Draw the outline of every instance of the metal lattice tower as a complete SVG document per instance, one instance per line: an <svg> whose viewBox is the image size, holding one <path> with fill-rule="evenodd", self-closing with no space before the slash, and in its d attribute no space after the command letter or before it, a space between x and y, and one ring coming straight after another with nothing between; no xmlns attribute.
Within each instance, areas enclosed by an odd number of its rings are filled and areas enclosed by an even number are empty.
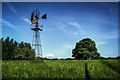
<svg viewBox="0 0 120 80"><path fill-rule="evenodd" d="M41 25L39 26L38 20L41 19L46 19L46 14L44 14L40 19L40 12L38 10L34 10L31 15L31 24L32 22L31 26L31 30L35 31L34 32L33 36L32 47L35 51L36 55L36 57L43 57L42 50L41 42L40 35L40 31L44 30L43 29L43 26Z"/></svg>

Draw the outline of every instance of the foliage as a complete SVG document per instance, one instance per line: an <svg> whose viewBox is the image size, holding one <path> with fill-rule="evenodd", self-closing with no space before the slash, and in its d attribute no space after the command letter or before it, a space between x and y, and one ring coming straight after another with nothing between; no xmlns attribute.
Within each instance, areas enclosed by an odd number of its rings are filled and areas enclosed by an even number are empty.
<svg viewBox="0 0 120 80"><path fill-rule="evenodd" d="M1 41L2 39L2 59L5 60L21 59L34 59L35 55L34 49L33 51L30 44L31 43L25 43L22 41L21 43L17 43L19 42L12 40L14 39L9 39L9 37L8 37L4 40L2 37Z"/></svg>
<svg viewBox="0 0 120 80"><path fill-rule="evenodd" d="M100 55L97 50L95 42L88 38L84 39L82 39L82 40L76 43L75 49L72 50L72 54L74 54L71 56L76 58L74 59L90 59L88 58L93 59L99 59L100 57Z"/></svg>

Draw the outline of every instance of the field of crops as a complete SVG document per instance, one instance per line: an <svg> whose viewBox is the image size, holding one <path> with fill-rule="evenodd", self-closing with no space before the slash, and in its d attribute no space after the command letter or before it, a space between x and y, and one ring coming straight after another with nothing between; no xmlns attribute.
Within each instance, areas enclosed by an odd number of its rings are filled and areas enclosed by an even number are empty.
<svg viewBox="0 0 120 80"><path fill-rule="evenodd" d="M117 79L115 80L120 79L120 71L119 66L120 68L120 62L117 60L45 60L42 62L38 62L40 63L33 62L22 60L3 60L2 63L2 78L66 78L77 79L77 78L84 79L90 79L103 78L113 79L113 78Z"/></svg>

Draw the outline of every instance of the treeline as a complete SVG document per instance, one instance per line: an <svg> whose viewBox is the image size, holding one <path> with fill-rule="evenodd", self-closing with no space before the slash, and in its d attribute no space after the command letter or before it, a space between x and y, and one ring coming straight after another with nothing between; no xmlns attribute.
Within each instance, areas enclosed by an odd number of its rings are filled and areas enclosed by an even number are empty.
<svg viewBox="0 0 120 80"><path fill-rule="evenodd" d="M8 36L5 40L4 38L1 39L2 43L2 59L5 60L21 60L25 59L23 60L34 59L35 57L35 53L33 49L31 47L30 43L26 43L26 41L24 44L23 40L21 43L17 43L19 42L12 40L14 39L10 39Z"/></svg>
<svg viewBox="0 0 120 80"><path fill-rule="evenodd" d="M44 60L77 60L74 58L64 58L66 59L62 58L58 59L59 58L54 58L50 59L45 57L46 58L41 58Z"/></svg>
<svg viewBox="0 0 120 80"><path fill-rule="evenodd" d="M51 59L44 57L46 58L41 58L44 60L77 60L74 58L67 58L63 59L62 57L61 59L55 58ZM106 58L104 57L100 57L99 60L106 59L120 59L120 56L116 57L110 57ZM88 59L91 60L98 60L96 59Z"/></svg>
<svg viewBox="0 0 120 80"><path fill-rule="evenodd" d="M109 58L102 57L99 59L120 59L120 56L116 57L107 57Z"/></svg>

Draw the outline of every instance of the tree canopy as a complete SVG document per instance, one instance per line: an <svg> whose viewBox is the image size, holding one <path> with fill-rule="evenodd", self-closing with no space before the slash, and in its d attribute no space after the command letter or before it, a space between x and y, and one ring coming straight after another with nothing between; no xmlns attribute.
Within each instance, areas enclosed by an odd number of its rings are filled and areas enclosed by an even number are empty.
<svg viewBox="0 0 120 80"><path fill-rule="evenodd" d="M2 43L2 59L5 60L9 60L13 59L11 60L16 59L34 59L35 55L35 53L33 49L31 48L31 44L29 43L25 43L22 41L21 43L17 43L19 42L12 40L14 39L9 39L9 37L8 37L4 40L3 38L1 39Z"/></svg>
<svg viewBox="0 0 120 80"><path fill-rule="evenodd" d="M100 58L100 54L99 54L97 49L96 46L95 42L88 38L84 38L86 39L83 39L80 41L76 43L75 49L72 50L72 57L75 57L75 59L99 59Z"/></svg>

